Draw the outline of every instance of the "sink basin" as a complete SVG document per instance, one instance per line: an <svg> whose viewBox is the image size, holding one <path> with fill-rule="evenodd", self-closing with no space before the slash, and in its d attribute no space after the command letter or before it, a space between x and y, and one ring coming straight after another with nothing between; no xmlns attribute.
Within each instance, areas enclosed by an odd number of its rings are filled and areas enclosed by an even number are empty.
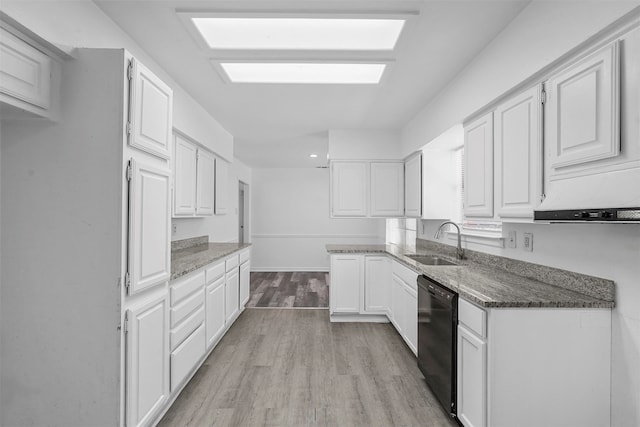
<svg viewBox="0 0 640 427"><path fill-rule="evenodd" d="M421 264L427 265L440 266L457 266L457 264L442 258L436 256L424 255L406 255L410 258Z"/></svg>

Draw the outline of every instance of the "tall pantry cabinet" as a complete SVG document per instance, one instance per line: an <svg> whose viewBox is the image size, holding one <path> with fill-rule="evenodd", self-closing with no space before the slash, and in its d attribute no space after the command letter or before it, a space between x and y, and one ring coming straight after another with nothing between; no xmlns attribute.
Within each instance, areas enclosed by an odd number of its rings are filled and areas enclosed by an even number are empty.
<svg viewBox="0 0 640 427"><path fill-rule="evenodd" d="M171 89L123 49L79 49L62 66L60 121L56 122L31 120L2 122L2 301L3 307L2 384L1 425L71 425L138 426L152 424L169 396L168 282L170 274L170 161L173 100Z"/></svg>

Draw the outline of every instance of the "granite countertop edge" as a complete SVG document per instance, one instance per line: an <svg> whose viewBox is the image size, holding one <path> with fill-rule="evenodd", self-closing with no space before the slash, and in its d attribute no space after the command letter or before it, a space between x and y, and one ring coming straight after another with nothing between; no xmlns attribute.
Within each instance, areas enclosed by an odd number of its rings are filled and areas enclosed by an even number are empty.
<svg viewBox="0 0 640 427"><path fill-rule="evenodd" d="M252 245L248 243L241 244L237 243L219 243L212 242L185 248L175 249L171 251L171 272L170 281L185 275L224 258L237 252L240 252Z"/></svg>
<svg viewBox="0 0 640 427"><path fill-rule="evenodd" d="M393 245L378 244L380 245L326 245L327 252L331 254L345 253L372 254L387 254L407 267L419 274L423 274L450 289L455 291L464 299L483 307L492 308L613 308L615 303L561 288L555 285L527 278L502 270L481 265L465 260L457 260L443 254L420 250L406 249ZM462 286L455 281L462 271L461 269L465 269L470 282L475 278L486 281L500 280L503 292L511 290L515 297L508 297L501 295L492 298L483 294L484 289L478 289L474 287L475 283L466 283ZM410 254L433 255L456 262L457 266L428 266L422 265L405 256ZM527 294L527 289L522 286L506 283L510 278L515 282L523 282L536 288L537 296L533 291L531 296L521 297ZM538 292L548 290L550 294L562 294L563 298L555 299L542 296Z"/></svg>

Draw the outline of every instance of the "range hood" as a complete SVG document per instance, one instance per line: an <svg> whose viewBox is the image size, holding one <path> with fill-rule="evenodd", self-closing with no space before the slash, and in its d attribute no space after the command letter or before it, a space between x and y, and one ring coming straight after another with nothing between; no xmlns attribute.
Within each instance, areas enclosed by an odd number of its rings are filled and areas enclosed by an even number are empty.
<svg viewBox="0 0 640 427"><path fill-rule="evenodd" d="M534 220L542 222L559 222L640 223L640 169L628 169L552 181L547 183L546 196L540 206L534 210Z"/></svg>

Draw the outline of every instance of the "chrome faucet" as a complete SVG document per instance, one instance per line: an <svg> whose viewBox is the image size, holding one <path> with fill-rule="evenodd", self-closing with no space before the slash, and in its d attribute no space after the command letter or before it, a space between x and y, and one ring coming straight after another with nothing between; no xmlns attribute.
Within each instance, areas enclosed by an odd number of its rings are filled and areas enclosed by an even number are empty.
<svg viewBox="0 0 640 427"><path fill-rule="evenodd" d="M464 250L461 245L461 234L460 227L455 223L451 221L444 221L439 227L437 231L434 236L435 239L440 239L441 231L445 225L450 224L454 226L457 230L457 244L456 255L457 259L461 260L465 258Z"/></svg>

